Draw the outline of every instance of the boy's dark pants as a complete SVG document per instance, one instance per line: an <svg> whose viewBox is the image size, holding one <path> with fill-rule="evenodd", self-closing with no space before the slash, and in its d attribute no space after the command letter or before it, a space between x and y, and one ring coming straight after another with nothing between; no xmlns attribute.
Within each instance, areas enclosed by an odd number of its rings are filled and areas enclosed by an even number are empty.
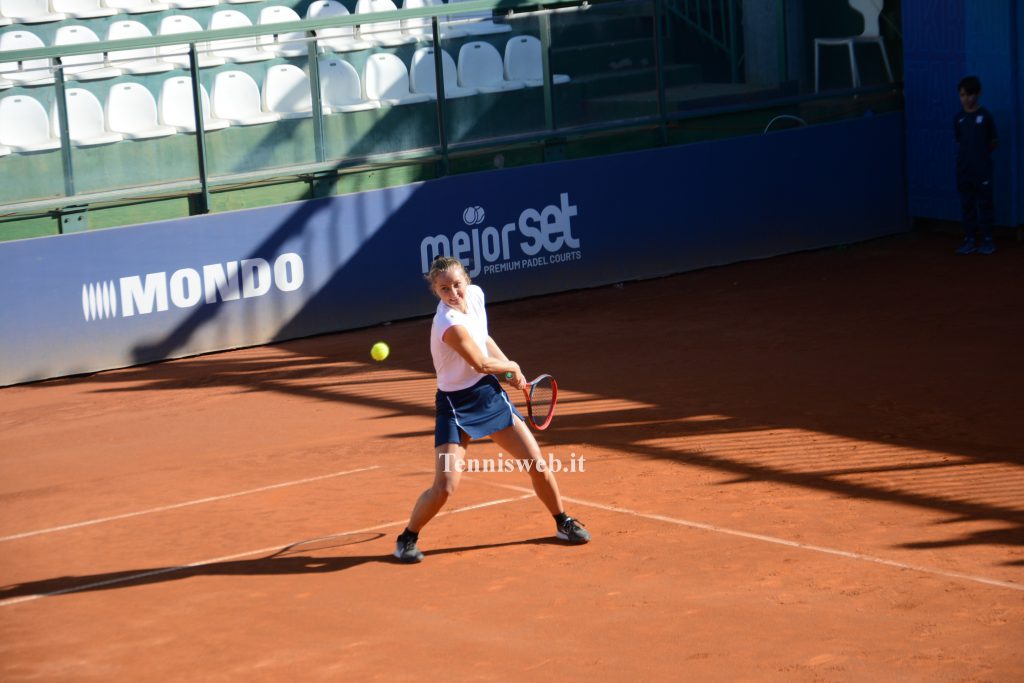
<svg viewBox="0 0 1024 683"><path fill-rule="evenodd" d="M966 239L975 240L980 235L983 240L990 240L992 236L992 228L994 221L994 206L991 180L983 181L963 178L958 181L958 190L961 195L963 223Z"/></svg>

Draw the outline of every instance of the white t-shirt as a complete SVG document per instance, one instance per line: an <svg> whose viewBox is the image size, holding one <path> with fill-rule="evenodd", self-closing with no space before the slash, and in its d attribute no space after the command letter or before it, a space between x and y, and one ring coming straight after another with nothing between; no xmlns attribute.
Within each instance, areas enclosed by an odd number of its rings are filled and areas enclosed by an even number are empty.
<svg viewBox="0 0 1024 683"><path fill-rule="evenodd" d="M463 313L449 306L440 300L432 324L430 342L431 353L437 378L438 388L442 391L450 392L468 388L480 380L484 375L475 371L454 349L443 341L444 334L451 326L460 325L467 330L485 358L489 356L486 343L489 336L484 293L479 286L470 284L466 291L467 312Z"/></svg>

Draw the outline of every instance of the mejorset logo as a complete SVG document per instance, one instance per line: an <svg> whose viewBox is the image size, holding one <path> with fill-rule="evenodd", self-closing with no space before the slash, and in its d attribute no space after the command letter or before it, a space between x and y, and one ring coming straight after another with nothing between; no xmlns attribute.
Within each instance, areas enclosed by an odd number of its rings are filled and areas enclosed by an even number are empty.
<svg viewBox="0 0 1024 683"><path fill-rule="evenodd" d="M254 298L267 294L274 287L283 292L291 292L300 288L304 281L304 263L298 253L285 253L276 257L272 263L262 258L255 258L204 265L198 268L187 267L171 272L158 272L120 277L118 281L106 280L82 284L81 294L84 319L89 321L148 314L170 310L171 306L182 309L200 305Z"/></svg>
<svg viewBox="0 0 1024 683"><path fill-rule="evenodd" d="M425 237L420 244L422 273L428 272L433 259L440 255L455 257L467 265L471 278L481 273L490 274L581 260L580 240L573 232L573 220L578 214L578 207L570 202L568 193L564 192L559 194L559 204L551 204L539 210L532 208L523 209L516 219L501 226L471 227L481 225L486 221L486 213L481 206L466 207L462 213L462 222L471 229L457 231L451 235L441 234Z"/></svg>

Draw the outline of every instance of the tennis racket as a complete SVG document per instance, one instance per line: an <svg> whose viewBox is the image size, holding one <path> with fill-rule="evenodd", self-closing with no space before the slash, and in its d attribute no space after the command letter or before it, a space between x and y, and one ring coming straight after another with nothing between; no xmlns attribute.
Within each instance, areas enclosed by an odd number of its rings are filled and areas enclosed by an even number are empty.
<svg viewBox="0 0 1024 683"><path fill-rule="evenodd" d="M557 401L558 390L556 381L551 375L542 374L523 387L529 419L534 428L538 430L545 430L551 423ZM512 379L515 375L509 371L505 375L506 379Z"/></svg>

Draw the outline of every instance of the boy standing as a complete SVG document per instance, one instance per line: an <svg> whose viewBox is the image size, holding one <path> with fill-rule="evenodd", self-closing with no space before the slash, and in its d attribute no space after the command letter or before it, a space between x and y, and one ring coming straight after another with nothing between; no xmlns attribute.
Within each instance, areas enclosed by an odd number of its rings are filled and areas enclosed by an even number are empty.
<svg viewBox="0 0 1024 683"><path fill-rule="evenodd" d="M994 218L992 153L997 143L996 127L990 112L978 103L981 87L980 80L974 76L967 76L959 82L959 93L962 109L954 119L954 132L958 147L956 163L957 187L961 197L965 240L955 253L962 254L978 253L991 255L995 251L992 234ZM980 233L981 243L977 242Z"/></svg>

